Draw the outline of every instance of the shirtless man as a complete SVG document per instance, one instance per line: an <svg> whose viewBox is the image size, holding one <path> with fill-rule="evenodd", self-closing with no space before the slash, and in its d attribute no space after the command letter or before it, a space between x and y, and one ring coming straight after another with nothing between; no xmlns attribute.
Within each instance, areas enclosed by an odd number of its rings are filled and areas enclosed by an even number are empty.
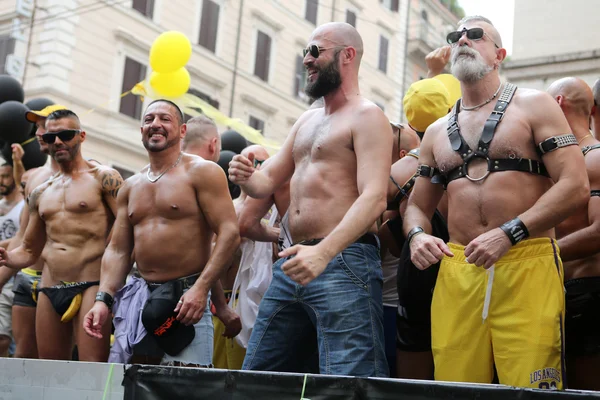
<svg viewBox="0 0 600 400"><path fill-rule="evenodd" d="M462 99L460 106L428 128L420 148L419 170L420 176L410 197L405 216L404 229L415 266L424 269L442 259L432 302L432 343L436 380L491 383L496 365L500 383L514 386L538 388L563 388L565 372L561 365L564 309L563 275L553 228L589 200L589 189L583 156L559 107L549 94L531 90L517 89L512 84L501 84L498 69L506 54L497 30L484 17L468 17L460 21L458 31L448 34L448 41L452 46L452 73L461 81ZM445 188L448 196L448 224L451 244L429 235L431 218Z"/></svg>
<svg viewBox="0 0 600 400"><path fill-rule="evenodd" d="M584 155L591 193L589 203L579 208L576 213L556 227L556 231L561 258L564 263L566 298L566 312L565 327L567 366L569 389L600 390L600 384L596 376L600 370L600 308L597 300L600 296L600 196L600 150L600 142L593 137L589 129L589 119L594 103L592 91L583 80L576 78L563 78L551 84L547 91L559 104Z"/></svg>
<svg viewBox="0 0 600 400"><path fill-rule="evenodd" d="M39 357L45 359L71 360L74 339L78 347L79 361L107 361L111 323L106 323L100 328L107 334L103 341L92 340L83 332L82 317L92 307L100 276L100 263L116 212L116 197L123 180L118 172L111 168L99 166L84 160L81 154L81 146L87 135L81 128L79 118L71 110L60 110L52 113L46 119L46 132L42 137L49 145L50 154L57 161L60 171L56 176L34 189L30 196L29 203L30 212L28 225L21 246L9 252L0 248L0 263L14 269L22 269L33 265L41 256L45 262L36 314L36 333Z"/></svg>
<svg viewBox="0 0 600 400"><path fill-rule="evenodd" d="M35 324L38 289L44 263L43 258L40 257L34 264L19 271L15 279L12 321L14 337L16 344L15 358L38 358ZM59 172L58 162L51 156L49 165L28 170L23 176L28 175L24 189L24 198L28 199L32 191L38 186L47 180L53 175ZM49 155L49 144L43 141L42 135L46 133L45 123L48 115L55 111L67 109L60 105L52 105L38 111L28 111L24 118L36 124L36 138L40 146L40 151ZM29 207L25 207L22 213L20 227L7 249L9 251L18 248L21 244L29 219ZM13 161L18 163L22 154L18 148L13 148ZM0 266L0 274L3 270L15 273L10 268Z"/></svg>
<svg viewBox="0 0 600 400"><path fill-rule="evenodd" d="M0 202L0 240L3 245L7 245L15 235L19 226L20 216L24 203L23 197L20 190L16 186L13 176L13 168L10 164L5 164L0 167ZM14 299L13 287L15 282L12 278L14 271L8 271L0 285L0 357L6 357L13 337L12 316L12 306Z"/></svg>
<svg viewBox="0 0 600 400"><path fill-rule="evenodd" d="M594 84L592 88L593 95L594 101L594 106L592 110L591 121L591 125L592 131L596 139L600 138L600 78Z"/></svg>
<svg viewBox="0 0 600 400"><path fill-rule="evenodd" d="M158 349L166 352L161 362L174 365L210 366L212 362L213 326L208 305L209 291L229 262L239 243L237 222L225 175L216 163L181 152L181 142L187 132L180 109L170 101L156 100L149 105L144 114L141 127L142 141L148 152L151 164L138 174L128 179L118 196L118 214L111 240L103 258L100 288L94 306L85 319L85 331L92 337L102 339L109 336L101 328L108 320L113 297L122 286L132 266L130 256L134 249L138 271L141 276L139 295L145 295L129 305L124 302L119 303L115 312L115 338L121 341L116 317L140 319L139 309L143 308L142 321L149 334L143 333ZM163 310L157 310L158 299L166 304ZM214 234L217 238L211 252L211 240ZM168 298L162 293L168 290ZM124 332L126 336L134 333Z"/></svg>
<svg viewBox="0 0 600 400"><path fill-rule="evenodd" d="M273 280L261 303L258 316L248 347L243 369L286 371L297 371L306 354L297 354L306 337L317 330L320 373L356 376L388 376L388 369L384 349L382 295L382 274L375 222L386 208L386 191L391 161L392 134L389 122L379 107L361 96L358 85L358 72L363 51L362 38L350 24L334 22L319 26L310 37L305 53L304 64L308 71L306 93L313 98L324 97L324 107L307 111L298 119L281 150L256 172L251 159L236 154L229 170L230 178L252 197L267 197L291 178L290 187L289 228L295 245L279 253L282 258L273 265Z"/></svg>
<svg viewBox="0 0 600 400"><path fill-rule="evenodd" d="M183 140L182 149L184 152L197 155L207 160L215 162L219 161L221 146L221 139L216 124L209 118L205 116L192 117L186 124L187 128L186 136Z"/></svg>

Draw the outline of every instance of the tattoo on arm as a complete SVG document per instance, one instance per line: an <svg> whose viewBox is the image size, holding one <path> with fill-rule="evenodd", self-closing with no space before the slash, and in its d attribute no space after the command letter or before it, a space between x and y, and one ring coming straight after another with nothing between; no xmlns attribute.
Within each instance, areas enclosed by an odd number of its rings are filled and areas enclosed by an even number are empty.
<svg viewBox="0 0 600 400"><path fill-rule="evenodd" d="M34 212L37 210L38 206L38 200L42 192L41 188L37 188L32 191L28 197L28 204L30 212Z"/></svg>
<svg viewBox="0 0 600 400"><path fill-rule="evenodd" d="M114 198L116 198L119 190L123 185L123 180L121 176L117 171L113 170L110 170L103 172L101 177L102 187L103 192L108 194Z"/></svg>

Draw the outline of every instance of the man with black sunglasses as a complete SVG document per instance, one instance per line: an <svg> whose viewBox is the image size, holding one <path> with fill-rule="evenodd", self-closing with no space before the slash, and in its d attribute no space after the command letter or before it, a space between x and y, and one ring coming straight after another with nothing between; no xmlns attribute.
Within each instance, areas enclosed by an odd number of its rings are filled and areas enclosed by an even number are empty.
<svg viewBox="0 0 600 400"><path fill-rule="evenodd" d="M358 83L358 73L364 45L359 34L350 24L334 22L319 26L313 33L304 52L304 64L308 73L305 91L312 98L324 97L324 107L306 111L297 121L281 150L258 171L248 158L238 155L233 158L229 171L230 178L252 197L268 197L290 179L289 228L294 245L279 253L280 258L273 267L273 280L260 305L259 313L248 347L243 369L286 371L298 371L304 366L306 357L313 355L302 350L306 338L317 336L320 373L357 376L389 376L384 350L381 261L375 223L386 208L386 190L391 163L392 133L390 123L378 106L361 96Z"/></svg>
<svg viewBox="0 0 600 400"><path fill-rule="evenodd" d="M522 387L562 389L564 385L563 350L564 291L562 266L553 228L589 200L589 185L582 154L563 114L552 97L543 92L517 88L513 84L501 82L498 70L506 55L499 34L488 19L477 16L466 18L459 22L458 31L448 34L448 42L452 44L451 70L461 83L462 97L447 116L436 121L427 129L420 148L419 175L405 212L404 229L414 266L424 269L441 261L431 307L432 345L436 380L491 383L496 367L500 383ZM431 218L443 194L447 191L449 244L431 235Z"/></svg>
<svg viewBox="0 0 600 400"><path fill-rule="evenodd" d="M116 196L123 182L120 174L116 170L83 160L81 146L87 134L81 128L79 118L71 110L56 110L46 117L46 132L42 136L44 142L48 144L49 153L59 166L59 172L32 192L29 199L30 217L21 246L9 252L0 248L0 263L14 269L21 269L31 266L42 256L45 263L37 297L36 330L39 358L71 360L73 344L77 344L80 361L107 361L111 323L105 323L102 329L107 335L104 341L92 340L83 331L82 319L93 303L100 276L100 263L116 213Z"/></svg>

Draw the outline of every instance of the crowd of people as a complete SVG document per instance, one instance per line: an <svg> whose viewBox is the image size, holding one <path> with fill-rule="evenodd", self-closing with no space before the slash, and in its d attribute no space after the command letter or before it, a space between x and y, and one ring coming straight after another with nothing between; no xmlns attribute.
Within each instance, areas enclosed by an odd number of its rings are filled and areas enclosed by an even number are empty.
<svg viewBox="0 0 600 400"><path fill-rule="evenodd" d="M546 389L600 389L596 374L600 369L600 334L597 304L600 291L600 154L600 81L591 89L582 79L567 77L552 83L545 93L502 82L498 69L506 56L500 35L488 19L478 16L463 18L444 46L428 55L429 77L412 84L403 100L408 126L389 120L377 105L360 94L358 75L364 48L360 34L348 23L330 23L318 26L309 39L303 57L308 76L305 91L315 102L297 120L281 149L273 155L260 145L249 145L226 166L218 165L221 144L217 125L204 115L187 121L177 104L161 98L150 103L141 117L141 138L151 163L125 182L116 170L81 156L86 135L76 114L60 105L29 112L23 117L36 123L40 148L52 157L48 166L24 172L18 166L23 150L14 144L12 164L0 166L0 352L5 355L14 341L13 357L131 363L487 383ZM442 74L448 62L453 76ZM232 197L232 183L241 189Z"/></svg>

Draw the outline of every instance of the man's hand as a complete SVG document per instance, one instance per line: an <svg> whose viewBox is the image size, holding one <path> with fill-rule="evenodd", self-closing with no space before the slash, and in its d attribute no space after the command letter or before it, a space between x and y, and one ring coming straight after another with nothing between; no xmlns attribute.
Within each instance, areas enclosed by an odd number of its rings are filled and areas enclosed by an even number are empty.
<svg viewBox="0 0 600 400"><path fill-rule="evenodd" d="M294 255L294 257L286 261L282 266L282 271L294 281L299 284L305 286L320 275L326 268L331 258L326 256L318 246L311 246L295 245L280 252L279 257L286 257Z"/></svg>
<svg viewBox="0 0 600 400"><path fill-rule="evenodd" d="M241 320L239 316L231 309L226 306L224 307L215 307L216 311L215 316L223 323L225 327L225 332L221 335L227 338L233 338L238 335L242 328Z"/></svg>
<svg viewBox="0 0 600 400"><path fill-rule="evenodd" d="M443 259L444 255L451 257L453 257L453 254L450 249L444 241L431 235L424 233L415 235L410 243L411 256L411 260L416 267L421 270L424 270L435 264Z"/></svg>
<svg viewBox="0 0 600 400"><path fill-rule="evenodd" d="M85 332L90 336L94 338L101 339L103 338L102 332L102 328L107 320L110 312L106 304L100 301L96 301L93 306L84 318L83 327Z"/></svg>
<svg viewBox="0 0 600 400"><path fill-rule="evenodd" d="M255 170L254 163L254 153L249 153L247 158L242 155L237 155L233 157L229 164L228 172L230 181L236 184L241 185L247 182L256 169Z"/></svg>
<svg viewBox="0 0 600 400"><path fill-rule="evenodd" d="M425 57L425 61L428 68L428 78L432 78L442 73L449 61L451 53L451 47L447 45L436 49L431 52Z"/></svg>
<svg viewBox="0 0 600 400"><path fill-rule="evenodd" d="M14 162L21 161L24 154L24 151L21 145L17 143L15 143L11 145L12 153L12 158Z"/></svg>
<svg viewBox="0 0 600 400"><path fill-rule="evenodd" d="M513 245L507 235L498 227L478 236L467 245L464 252L468 262L477 266L482 266L487 269L494 265Z"/></svg>
<svg viewBox="0 0 600 400"><path fill-rule="evenodd" d="M9 261L8 251L4 248L0 247L0 266L7 266Z"/></svg>
<svg viewBox="0 0 600 400"><path fill-rule="evenodd" d="M203 315L207 304L207 291L199 288L194 284L187 292L183 294L174 311L178 313L177 320L186 325L193 325L199 322Z"/></svg>

